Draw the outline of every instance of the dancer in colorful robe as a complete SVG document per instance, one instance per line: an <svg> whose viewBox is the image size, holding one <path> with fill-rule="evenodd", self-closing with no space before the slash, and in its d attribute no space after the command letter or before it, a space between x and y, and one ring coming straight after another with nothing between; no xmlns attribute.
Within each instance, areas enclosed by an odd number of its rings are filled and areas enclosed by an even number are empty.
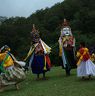
<svg viewBox="0 0 95 96"><path fill-rule="evenodd" d="M43 40L42 42L42 38L41 40L38 30L36 30L34 25L33 24L33 28L31 33L32 45L30 49L26 58L25 59L26 61L29 57L30 61L29 59L29 69L31 67L33 74L37 74L37 81L39 78L39 74L43 74L43 78L45 79L45 73L50 70L51 64L49 56L50 51L51 53L51 49L48 45L47 46Z"/></svg>
<svg viewBox="0 0 95 96"><path fill-rule="evenodd" d="M67 21L66 20L65 18L64 21L61 31L61 34L59 38L59 56L62 56L63 64L62 66L65 68L66 74L68 77L70 75L70 71L72 67L76 65L75 62L75 39L71 31L71 28L69 26Z"/></svg>
<svg viewBox="0 0 95 96"><path fill-rule="evenodd" d="M79 51L78 51L76 56L79 58L77 64L77 75L78 77L82 77L84 79L87 75L90 79L92 77L90 76L95 76L95 65L90 59L89 49L87 47L86 49L85 42L81 42L80 44L80 48Z"/></svg>
<svg viewBox="0 0 95 96"><path fill-rule="evenodd" d="M26 65L25 64L25 62L19 61L17 61L15 57L10 53L10 48L6 45L2 47L0 51L1 51L0 54L0 74L1 72L0 77L0 89L2 90L3 87L10 85L15 85L17 89L19 89L18 84L25 79L25 76L22 66Z"/></svg>
<svg viewBox="0 0 95 96"><path fill-rule="evenodd" d="M95 63L95 46L93 46L89 48L90 57L91 61Z"/></svg>
<svg viewBox="0 0 95 96"><path fill-rule="evenodd" d="M95 53L92 53L90 57L91 61L95 63Z"/></svg>

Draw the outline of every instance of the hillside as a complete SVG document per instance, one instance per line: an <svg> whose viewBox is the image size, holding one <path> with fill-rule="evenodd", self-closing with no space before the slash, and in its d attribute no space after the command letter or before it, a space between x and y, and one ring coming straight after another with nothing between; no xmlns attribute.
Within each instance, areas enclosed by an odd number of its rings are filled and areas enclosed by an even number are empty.
<svg viewBox="0 0 95 96"><path fill-rule="evenodd" d="M76 39L76 46L78 46L80 40L85 40L88 46L88 47L94 44L95 42L95 37L94 39L95 33L95 0L65 0L61 3L58 3L53 6L50 8L49 8L38 10L27 18L23 17L12 17L4 21L0 26L0 46L2 46L5 44L9 45L12 49L12 52L17 56L22 59L25 57L30 47L31 42L30 33L32 29L32 24L35 24L37 28L40 32L41 37L51 48L52 46L52 50L51 59L54 55L55 56L57 61L59 61L58 56L58 40L60 33L61 24L62 24L64 18L67 18L72 29L72 31ZM56 63L54 62L56 61L52 60L53 63Z"/></svg>

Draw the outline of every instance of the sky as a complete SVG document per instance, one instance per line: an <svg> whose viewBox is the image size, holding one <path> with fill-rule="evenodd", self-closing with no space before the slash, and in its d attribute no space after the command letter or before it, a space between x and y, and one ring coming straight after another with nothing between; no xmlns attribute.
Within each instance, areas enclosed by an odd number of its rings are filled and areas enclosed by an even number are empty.
<svg viewBox="0 0 95 96"><path fill-rule="evenodd" d="M46 7L50 7L49 8L55 4L59 2L62 2L64 0L0 0L0 16L13 17L18 16L22 17L20 16L27 17L29 16L33 13L37 11L35 10L39 10L43 8L45 9Z"/></svg>

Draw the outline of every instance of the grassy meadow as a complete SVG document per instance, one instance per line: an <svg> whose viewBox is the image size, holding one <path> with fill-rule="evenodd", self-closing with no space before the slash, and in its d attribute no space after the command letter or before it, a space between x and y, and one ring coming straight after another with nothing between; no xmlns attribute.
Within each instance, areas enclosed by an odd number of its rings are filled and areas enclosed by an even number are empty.
<svg viewBox="0 0 95 96"><path fill-rule="evenodd" d="M47 72L46 75L48 79L49 80L42 80L42 79L38 81L36 79L36 75L32 74L30 73L32 72L28 72L27 75L27 76L26 80L21 83L20 84L20 89L18 90L16 90L14 86L9 86L5 88L5 91L0 93L0 96L95 96L95 78L94 76L92 80L82 80L79 78L77 78L76 73L76 69L73 69L71 72L71 76L67 77L65 74L65 71L60 67L53 67L50 72ZM41 76L42 78L42 75Z"/></svg>

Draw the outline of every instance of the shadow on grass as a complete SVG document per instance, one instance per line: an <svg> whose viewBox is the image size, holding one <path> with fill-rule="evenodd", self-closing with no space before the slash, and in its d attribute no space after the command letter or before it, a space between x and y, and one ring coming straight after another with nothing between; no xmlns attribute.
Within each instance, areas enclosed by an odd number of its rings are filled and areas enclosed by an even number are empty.
<svg viewBox="0 0 95 96"><path fill-rule="evenodd" d="M95 77L91 77L93 78L88 79L90 78L81 79L83 78L77 78L77 81L82 82L87 82L85 83L89 82L93 82L91 81L95 82Z"/></svg>

